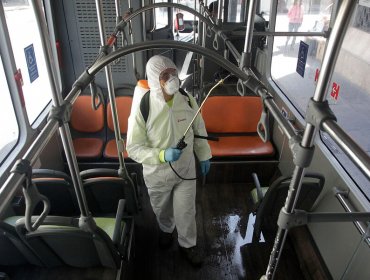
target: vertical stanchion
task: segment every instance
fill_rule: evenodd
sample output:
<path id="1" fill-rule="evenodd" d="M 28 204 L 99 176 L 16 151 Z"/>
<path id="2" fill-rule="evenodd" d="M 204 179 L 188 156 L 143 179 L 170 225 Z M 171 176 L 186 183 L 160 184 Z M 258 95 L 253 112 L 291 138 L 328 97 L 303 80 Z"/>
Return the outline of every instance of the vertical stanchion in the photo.
<path id="1" fill-rule="evenodd" d="M 43 9 L 41 5 L 40 1 L 34 0 L 31 1 L 34 11 L 39 31 L 40 31 L 42 48 L 45 54 L 46 66 L 46 71 L 52 91 L 52 99 L 55 108 L 60 109 L 62 105 L 69 105 L 67 104 L 63 104 L 61 96 L 57 89 L 58 81 L 56 73 L 55 64 L 53 60 L 52 50 L 49 37 L 48 36 L 48 31 Z M 90 216 L 90 214 L 85 196 L 81 179 L 79 173 L 79 169 L 74 149 L 71 135 L 68 122 L 63 121 L 60 125 L 59 129 L 70 172 L 75 189 L 77 198 L 81 213 L 81 216 L 86 217 Z"/>
<path id="2" fill-rule="evenodd" d="M 245 42 L 243 52 L 240 60 L 239 67 L 240 69 L 249 68 L 251 67 L 251 58 L 252 44 L 254 25 L 254 20 L 256 11 L 257 1 L 255 0 L 250 0 L 249 5 L 247 23 L 246 27 L 246 31 Z"/>
<path id="3" fill-rule="evenodd" d="M 123 155 L 125 147 L 124 146 L 124 141 L 121 136 L 116 103 L 115 96 L 112 74 L 111 66 L 108 65 L 104 67 L 105 71 L 109 98 L 112 111 L 112 117 L 114 128 L 115 138 L 117 146 L 118 156 L 120 166 L 119 170 L 119 174 L 125 179 L 129 179 L 127 171 L 124 164 L 124 159 Z M 103 10 L 101 0 L 95 0 L 96 5 L 100 38 L 102 49 L 105 45 L 105 37 L 106 39 L 105 32 Z"/>
<path id="4" fill-rule="evenodd" d="M 343 39 L 345 35 L 345 31 L 351 19 L 351 16 L 358 1 L 348 0 L 343 0 L 340 7 L 332 32 L 328 40 L 316 89 L 312 100 L 315 102 L 319 102 L 324 103 L 328 86 L 331 79 L 337 57 L 339 53 Z M 309 166 L 310 160 L 304 159 L 307 161 L 301 160 L 295 160 L 295 167 L 289 188 L 288 195 L 282 210 L 287 213 L 293 213 L 299 194 L 302 180 L 304 176 L 304 169 Z M 273 279 L 275 275 L 276 270 L 287 235 L 288 230 L 279 226 L 270 257 L 269 262 L 264 279 Z M 320 128 L 311 123 L 307 122 L 300 146 L 300 150 L 306 150 L 313 149 L 313 143 L 317 132 Z M 308 116 L 306 114 L 306 121 Z"/>

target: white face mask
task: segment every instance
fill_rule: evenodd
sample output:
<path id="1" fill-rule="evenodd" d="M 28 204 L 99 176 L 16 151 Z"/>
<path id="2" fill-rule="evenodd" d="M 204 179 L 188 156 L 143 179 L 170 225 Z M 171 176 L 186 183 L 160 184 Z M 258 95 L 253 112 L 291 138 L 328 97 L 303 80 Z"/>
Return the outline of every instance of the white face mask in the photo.
<path id="1" fill-rule="evenodd" d="M 179 87 L 179 80 L 177 76 L 172 76 L 171 74 L 171 76 L 167 82 L 165 83 L 163 87 L 165 91 L 168 95 L 174 95 L 177 91 L 178 93 Z"/>

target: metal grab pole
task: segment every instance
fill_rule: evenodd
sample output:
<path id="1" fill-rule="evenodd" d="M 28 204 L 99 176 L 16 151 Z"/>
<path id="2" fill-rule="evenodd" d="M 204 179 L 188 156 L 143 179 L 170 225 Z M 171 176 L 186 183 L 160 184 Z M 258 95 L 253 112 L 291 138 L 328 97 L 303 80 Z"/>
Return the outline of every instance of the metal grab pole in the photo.
<path id="1" fill-rule="evenodd" d="M 117 147 L 119 163 L 120 163 L 120 171 L 123 176 L 128 177 L 128 175 L 124 165 L 124 159 L 123 155 L 124 151 L 124 142 L 121 136 L 117 109 L 115 97 L 114 87 L 112 75 L 111 66 L 107 65 L 104 69 L 105 69 L 106 78 L 109 97 L 109 100 L 111 105 L 115 136 Z M 103 16 L 103 12 L 101 0 L 96 0 L 96 6 L 98 21 L 101 45 L 105 47 L 105 32 Z"/>
<path id="2" fill-rule="evenodd" d="M 223 18 L 223 0 L 218 0 L 218 4 L 217 19 L 217 24 L 220 24 L 222 22 Z"/>
<path id="3" fill-rule="evenodd" d="M 136 62 L 135 53 L 132 53 L 132 61 L 133 65 L 134 73 L 136 80 L 139 80 L 140 76 L 137 70 L 136 66 Z M 132 20 L 130 20 L 129 23 L 129 32 L 131 44 L 134 44 L 134 40 L 132 28 Z M 130 13 L 132 10 L 132 4 L 131 0 L 128 0 L 128 5 Z M 115 0 L 118 1 L 120 0 Z M 118 25 L 118 22 L 117 23 Z"/>
<path id="4" fill-rule="evenodd" d="M 318 102 L 323 102 L 326 98 L 326 93 L 333 71 L 337 57 L 339 53 L 341 44 L 345 35 L 345 31 L 351 19 L 352 12 L 357 4 L 357 1 L 349 0 L 343 0 L 340 8 L 331 34 L 325 52 L 321 70 L 313 99 Z M 273 246 L 265 276 L 262 278 L 269 279 L 273 279 L 275 275 L 276 270 L 287 235 L 288 231 L 279 227 Z M 296 165 L 289 188 L 288 195 L 284 207 L 285 212 L 292 213 L 295 207 L 299 194 L 302 180 L 304 176 L 304 165 L 303 167 Z M 312 148 L 315 136 L 318 128 L 307 122 L 300 146 L 304 148 Z"/>
<path id="5" fill-rule="evenodd" d="M 251 55 L 252 48 L 252 44 L 254 25 L 254 21 L 256 10 L 257 5 L 257 1 L 255 0 L 250 0 L 249 5 L 248 18 L 247 20 L 246 31 L 244 49 L 242 54 L 241 57 L 239 64 L 240 69 L 249 68 L 251 67 L 251 61 L 252 53 Z"/>
<path id="6" fill-rule="evenodd" d="M 244 48 L 243 52 L 249 53 L 251 52 L 252 44 L 253 33 L 254 27 L 254 22 L 257 4 L 257 1 L 255 0 L 250 0 L 249 5 L 247 22 L 246 29 L 246 34 Z"/>
<path id="7" fill-rule="evenodd" d="M 38 0 L 31 1 L 34 11 L 39 31 L 40 31 L 42 48 L 45 54 L 46 66 L 47 73 L 52 92 L 52 97 L 53 103 L 56 108 L 60 107 L 62 103 L 62 98 L 57 90 L 58 79 L 57 78 L 55 66 L 53 59 L 50 41 L 48 34 L 47 24 L 44 15 L 43 8 Z M 87 217 L 90 215 L 81 179 L 79 173 L 79 169 L 74 149 L 71 135 L 68 123 L 64 123 L 59 129 L 70 172 L 75 189 L 78 202 L 82 216 Z"/>

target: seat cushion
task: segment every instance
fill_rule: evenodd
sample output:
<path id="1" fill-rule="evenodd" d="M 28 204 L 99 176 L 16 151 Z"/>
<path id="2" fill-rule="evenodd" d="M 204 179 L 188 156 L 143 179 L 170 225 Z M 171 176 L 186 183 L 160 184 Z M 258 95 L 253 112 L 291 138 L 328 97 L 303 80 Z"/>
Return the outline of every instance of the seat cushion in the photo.
<path id="1" fill-rule="evenodd" d="M 73 106 L 71 116 L 71 120 L 70 122 L 73 129 L 80 132 L 91 133 L 101 131 L 104 127 L 104 111 L 103 106 L 99 106 L 98 110 L 94 110 L 91 105 L 91 96 L 79 96 Z"/>
<path id="2" fill-rule="evenodd" d="M 257 188 L 255 188 L 250 192 L 253 203 L 256 204 L 259 202 L 257 190 Z M 269 187 L 261 187 L 262 195 L 264 197 L 266 193 L 267 192 Z"/>
<path id="3" fill-rule="evenodd" d="M 274 153 L 274 149 L 271 142 L 264 143 L 259 136 L 228 136 L 226 137 L 219 137 L 219 141 L 209 141 L 211 149 L 212 155 L 214 157 L 221 156 L 219 157 L 228 156 L 252 156 L 250 157 L 259 156 L 272 156 Z"/>
<path id="4" fill-rule="evenodd" d="M 120 96 L 115 98 L 118 116 L 119 125 L 121 134 L 122 133 L 127 133 L 128 123 L 128 119 L 131 111 L 132 101 L 132 96 Z M 114 126 L 112 114 L 111 104 L 109 103 L 107 107 L 107 120 L 108 128 L 113 131 L 114 131 Z"/>
<path id="5" fill-rule="evenodd" d="M 100 158 L 102 154 L 103 146 L 103 140 L 98 138 L 77 138 L 73 140 L 73 143 L 76 155 L 79 158 Z"/>
<path id="6" fill-rule="evenodd" d="M 256 132 L 257 125 L 260 119 L 262 108 L 262 103 L 260 97 L 252 96 L 246 96 L 242 97 L 238 96 L 214 96 L 209 98 L 203 107 L 202 114 L 206 127 L 208 133 L 252 133 Z"/>
<path id="7" fill-rule="evenodd" d="M 104 152 L 104 156 L 105 158 L 118 159 L 118 155 L 117 146 L 115 139 L 112 139 L 107 142 Z M 128 158 L 128 155 L 126 149 L 124 152 L 124 158 Z"/>
<path id="8" fill-rule="evenodd" d="M 15 228 L 16 222 L 20 219 L 24 217 L 25 216 L 11 216 L 9 217 L 5 219 L 4 218 L 4 223 L 5 223 Z"/>
<path id="9" fill-rule="evenodd" d="M 107 234 L 111 239 L 112 241 L 115 226 L 115 222 L 116 222 L 115 218 L 106 218 L 102 217 L 100 218 L 94 217 L 94 220 L 97 226 L 107 233 Z"/>

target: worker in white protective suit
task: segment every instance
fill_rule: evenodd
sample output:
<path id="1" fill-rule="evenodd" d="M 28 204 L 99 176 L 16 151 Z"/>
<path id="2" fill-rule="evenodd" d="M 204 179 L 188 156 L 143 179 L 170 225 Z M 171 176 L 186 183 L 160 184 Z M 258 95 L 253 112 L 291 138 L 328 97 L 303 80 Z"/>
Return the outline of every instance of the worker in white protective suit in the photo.
<path id="1" fill-rule="evenodd" d="M 192 264 L 199 266 L 202 262 L 202 255 L 197 246 L 197 236 L 195 214 L 196 180 L 181 180 L 170 167 L 169 162 L 182 178 L 196 178 L 194 151 L 199 160 L 203 176 L 209 172 L 211 153 L 207 140 L 194 138 L 194 134 L 203 136 L 207 135 L 203 119 L 198 115 L 189 131 L 186 135 L 185 140 L 187 147 L 182 150 L 175 148 L 194 116 L 199 107 L 192 96 L 184 96 L 179 91 L 179 81 L 175 64 L 167 57 L 156 55 L 149 60 L 146 66 L 147 77 L 150 90 L 149 113 L 146 123 L 140 109 L 134 110 L 134 116 L 130 116 L 127 138 L 127 150 L 130 157 L 134 160 L 143 164 L 143 176 L 148 189 L 151 204 L 159 225 L 161 232 L 159 240 L 161 247 L 169 247 L 172 243 L 172 234 L 176 226 L 178 235 L 178 241 L 181 250 Z"/>

